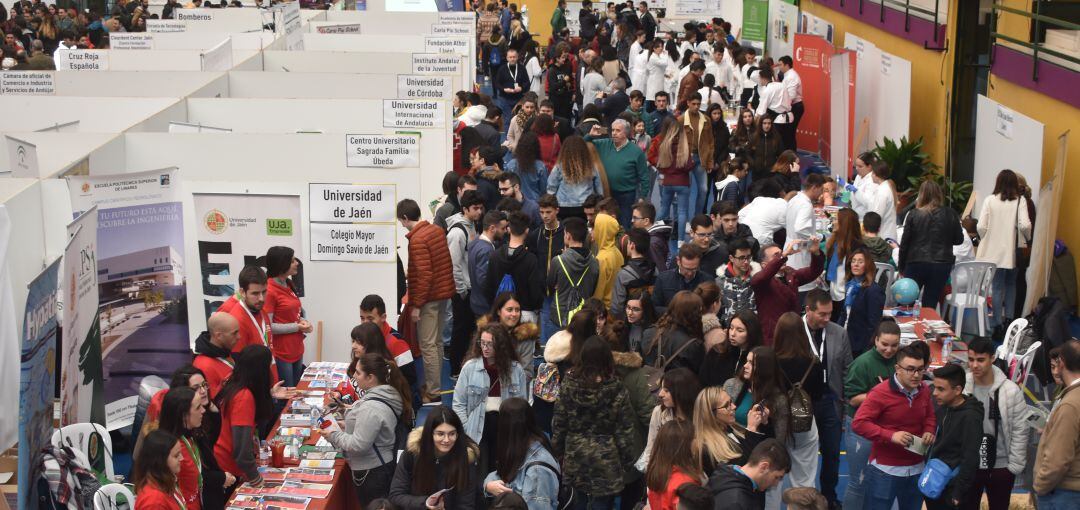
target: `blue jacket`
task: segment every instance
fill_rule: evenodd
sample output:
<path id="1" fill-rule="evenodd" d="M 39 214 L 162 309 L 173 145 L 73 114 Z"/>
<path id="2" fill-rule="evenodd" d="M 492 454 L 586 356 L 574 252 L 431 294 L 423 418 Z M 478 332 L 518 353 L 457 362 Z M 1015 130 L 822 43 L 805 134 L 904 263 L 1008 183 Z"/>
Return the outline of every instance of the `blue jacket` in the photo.
<path id="1" fill-rule="evenodd" d="M 559 479 L 559 474 L 541 465 L 528 466 L 535 462 L 542 462 L 557 469 L 561 469 L 559 465 L 550 452 L 538 442 L 533 442 L 530 446 L 522 465 L 522 468 L 518 470 L 515 478 L 509 481 L 503 480 L 514 492 L 522 496 L 528 506 L 529 510 L 557 510 L 560 484 Z M 499 480 L 498 473 L 494 471 L 489 473 L 483 483 L 484 488 L 488 482 Z"/>
<path id="2" fill-rule="evenodd" d="M 468 261 L 468 267 L 470 282 L 476 282 L 474 290 L 470 293 L 469 300 L 471 310 L 478 316 L 490 313 L 491 297 L 481 290 L 486 279 L 490 261 L 495 251 L 494 245 L 485 237 L 478 237 L 467 244 Z"/>
<path id="3" fill-rule="evenodd" d="M 482 439 L 486 410 L 486 403 L 491 386 L 490 379 L 484 365 L 482 358 L 474 358 L 465 362 L 462 367 L 455 387 L 452 408 L 463 423 L 466 434 L 477 443 Z M 525 373 L 519 362 L 513 361 L 511 367 L 509 382 L 500 384 L 500 398 L 505 399 L 517 397 L 527 399 Z"/>
<path id="4" fill-rule="evenodd" d="M 547 180 L 547 192 L 555 195 L 561 207 L 581 207 L 590 194 L 604 195 L 604 191 L 598 171 L 594 168 L 592 179 L 576 183 L 565 182 L 561 167 L 556 164 Z"/>
<path id="5" fill-rule="evenodd" d="M 539 197 L 547 192 L 547 185 L 549 172 L 543 162 L 539 159 L 534 161 L 534 171 L 528 172 L 518 168 L 518 163 L 517 159 L 512 159 L 505 165 L 505 170 L 517 174 L 521 181 L 521 190 L 523 195 L 529 199 L 536 201 Z"/>
<path id="6" fill-rule="evenodd" d="M 848 312 L 846 326 L 852 352 L 856 356 L 872 347 L 871 342 L 874 332 L 881 320 L 883 308 L 885 303 L 885 293 L 881 286 L 873 282 L 869 287 L 858 287 L 857 293 Z"/>
<path id="7" fill-rule="evenodd" d="M 656 278 L 653 289 L 652 298 L 652 302 L 658 316 L 662 315 L 675 294 L 682 290 L 692 291 L 701 283 L 713 281 L 715 279 L 704 272 L 699 270 L 689 282 L 684 278 L 677 268 L 664 271 L 659 273 Z"/>

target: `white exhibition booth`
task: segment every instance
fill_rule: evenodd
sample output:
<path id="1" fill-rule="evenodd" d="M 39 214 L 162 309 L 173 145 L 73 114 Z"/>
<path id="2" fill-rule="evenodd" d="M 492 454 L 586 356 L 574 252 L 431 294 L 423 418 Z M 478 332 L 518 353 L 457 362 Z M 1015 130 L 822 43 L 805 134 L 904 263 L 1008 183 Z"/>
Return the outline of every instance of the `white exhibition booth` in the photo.
<path id="1" fill-rule="evenodd" d="M 461 89 L 459 77 L 411 75 L 408 71 L 395 75 L 392 69 L 379 74 L 347 73 L 340 69 L 341 72 L 274 72 L 235 71 L 220 74 L 193 93 L 194 97 L 251 98 L 360 99 L 381 99 L 388 98 L 411 99 L 421 96 L 426 99 L 433 98 L 437 92 L 444 99 L 450 99 L 454 92 Z M 436 85 L 420 88 L 410 85 L 414 80 L 437 79 Z"/>

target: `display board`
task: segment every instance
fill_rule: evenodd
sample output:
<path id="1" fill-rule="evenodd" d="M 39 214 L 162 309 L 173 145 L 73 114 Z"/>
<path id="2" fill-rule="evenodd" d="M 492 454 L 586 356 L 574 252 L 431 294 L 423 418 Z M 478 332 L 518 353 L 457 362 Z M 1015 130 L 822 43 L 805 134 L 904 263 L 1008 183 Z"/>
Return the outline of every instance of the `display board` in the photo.
<path id="1" fill-rule="evenodd" d="M 896 140 L 909 135 L 911 100 L 911 62 L 882 51 L 875 44 L 847 32 L 844 37 L 844 47 L 855 52 L 857 61 L 854 124 L 856 132 L 853 150 L 856 154 L 871 150 L 886 137 Z"/>
<path id="2" fill-rule="evenodd" d="M 4 374 L 4 384 L 16 382 L 8 387 L 18 387 L 18 413 L 3 413 L 4 434 L 13 433 L 17 428 L 19 457 L 17 478 L 20 482 L 18 492 L 18 509 L 33 510 L 39 508 L 35 485 L 24 480 L 38 480 L 43 474 L 44 461 L 42 449 L 50 444 L 53 432 L 54 386 L 57 359 L 56 339 L 59 329 L 57 320 L 60 259 L 56 259 L 34 279 L 28 289 L 21 341 L 0 337 L 5 343 L 0 349 L 5 355 L 5 361 L 19 367 L 18 372 L 13 370 Z M 0 205 L 0 317 L 13 328 L 15 323 L 10 281 L 2 264 L 3 253 L 10 229 L 9 219 L 5 209 Z M 8 427 L 10 421 L 17 421 L 17 427 Z M 15 397 L 14 392 L 4 392 Z"/>
<path id="3" fill-rule="evenodd" d="M 797 30 L 799 11 L 793 0 L 768 0 L 768 31 L 766 45 L 767 53 L 775 58 L 783 56 L 791 56 L 794 49 L 794 37 Z"/>
<path id="4" fill-rule="evenodd" d="M 67 226 L 67 231 L 70 241 L 64 253 L 62 271 L 62 285 L 64 310 L 62 325 L 62 367 L 60 401 L 61 405 L 60 426 L 90 422 L 105 425 L 100 326 L 98 321 L 97 234 L 98 216 L 96 208 L 92 207 Z"/>
<path id="5" fill-rule="evenodd" d="M 997 175 L 1002 169 L 1010 169 L 1024 177 L 1032 191 L 1033 202 L 1038 203 L 1041 178 L 1044 125 L 1037 121 L 1008 108 L 980 94 L 977 103 L 975 153 L 973 187 L 978 199 L 973 215 L 977 217 L 982 206 L 981 200 L 992 194 Z"/>
<path id="6" fill-rule="evenodd" d="M 829 151 L 831 131 L 828 121 L 831 110 L 831 94 L 829 84 L 830 64 L 834 51 L 832 45 L 822 37 L 801 33 L 797 33 L 794 39 L 793 67 L 802 79 L 805 111 L 796 134 L 797 144 L 800 149 L 818 153 L 825 161 L 829 161 Z"/>

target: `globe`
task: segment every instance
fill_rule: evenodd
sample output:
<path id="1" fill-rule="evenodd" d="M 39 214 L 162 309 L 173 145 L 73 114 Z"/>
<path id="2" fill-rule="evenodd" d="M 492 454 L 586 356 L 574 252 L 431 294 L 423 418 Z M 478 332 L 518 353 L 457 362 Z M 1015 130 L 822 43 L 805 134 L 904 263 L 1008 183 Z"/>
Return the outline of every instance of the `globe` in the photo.
<path id="1" fill-rule="evenodd" d="M 920 290 L 916 282 L 909 278 L 902 278 L 895 281 L 892 287 L 892 291 L 894 299 L 898 304 L 906 306 L 912 305 L 919 297 Z"/>

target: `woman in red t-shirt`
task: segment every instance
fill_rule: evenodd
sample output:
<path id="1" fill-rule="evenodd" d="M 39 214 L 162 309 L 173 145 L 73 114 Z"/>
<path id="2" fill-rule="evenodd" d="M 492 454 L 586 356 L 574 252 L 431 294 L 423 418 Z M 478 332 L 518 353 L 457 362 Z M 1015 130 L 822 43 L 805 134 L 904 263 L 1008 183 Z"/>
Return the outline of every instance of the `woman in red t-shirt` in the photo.
<path id="1" fill-rule="evenodd" d="M 180 471 L 182 446 L 175 435 L 161 430 L 156 430 L 148 434 L 138 455 L 135 459 L 133 470 L 136 493 L 135 510 L 187 510 L 177 483 L 177 476 Z"/>
<path id="2" fill-rule="evenodd" d="M 269 349 L 261 345 L 249 345 L 234 357 L 235 363 L 233 374 L 223 386 L 218 396 L 218 406 L 221 412 L 221 429 L 214 447 L 214 456 L 222 470 L 256 486 L 262 486 L 263 480 L 257 468 L 256 453 L 259 446 L 258 424 L 273 419 L 273 406 L 271 398 L 270 373 L 266 368 L 270 363 L 271 354 Z M 280 381 L 273 391 L 279 391 Z"/>
<path id="3" fill-rule="evenodd" d="M 271 323 L 273 357 L 277 365 L 279 376 L 287 387 L 296 387 L 303 372 L 302 362 L 304 350 L 304 337 L 313 330 L 312 325 L 304 317 L 304 312 L 291 278 L 298 273 L 299 261 L 295 258 L 293 249 L 285 246 L 274 246 L 269 248 L 265 258 L 268 279 L 266 296 L 263 308 Z"/>
<path id="4" fill-rule="evenodd" d="M 648 499 L 650 510 L 676 510 L 678 503 L 677 489 L 684 484 L 689 483 L 700 484 L 704 478 L 699 462 L 692 449 L 693 427 L 687 420 L 674 420 L 666 423 L 660 428 L 654 443 L 645 477 L 648 490 Z"/>
<path id="5" fill-rule="evenodd" d="M 171 389 L 163 401 L 159 423 L 159 429 L 172 433 L 178 437 L 183 446 L 181 468 L 178 478 L 178 485 L 188 510 L 198 510 L 204 507 L 212 507 L 211 501 L 223 501 L 224 491 L 235 483 L 236 479 L 232 474 L 223 472 L 213 460 L 212 450 L 204 440 L 203 426 L 206 410 L 203 392 L 187 387 Z"/>
<path id="6" fill-rule="evenodd" d="M 173 373 L 169 388 L 161 390 L 153 395 L 147 407 L 144 419 L 134 450 L 137 455 L 142 440 L 149 432 L 158 428 L 159 417 L 164 399 L 170 389 L 184 387 L 188 387 L 196 391 L 208 412 L 217 413 L 216 408 L 212 408 L 212 404 L 209 400 L 208 387 L 204 373 L 200 369 L 190 364 L 181 367 Z"/>

